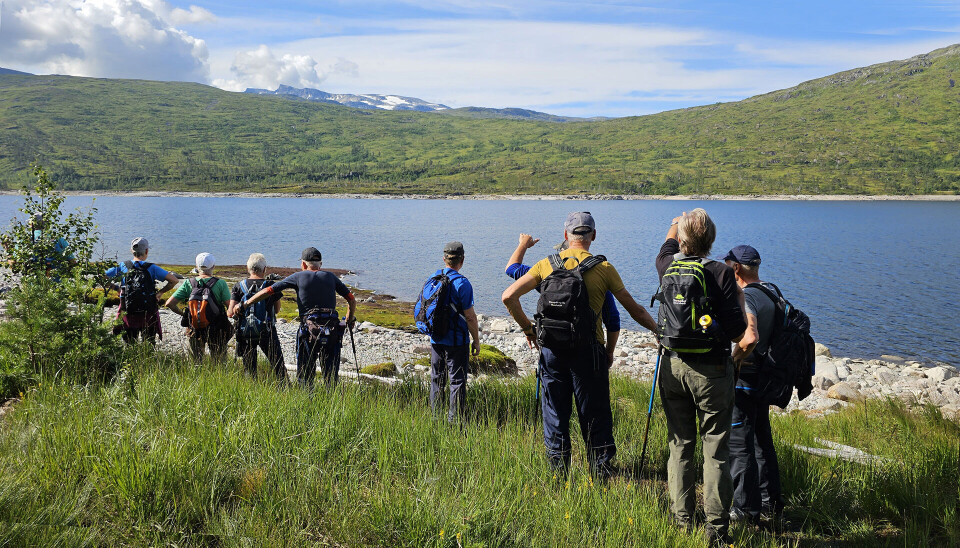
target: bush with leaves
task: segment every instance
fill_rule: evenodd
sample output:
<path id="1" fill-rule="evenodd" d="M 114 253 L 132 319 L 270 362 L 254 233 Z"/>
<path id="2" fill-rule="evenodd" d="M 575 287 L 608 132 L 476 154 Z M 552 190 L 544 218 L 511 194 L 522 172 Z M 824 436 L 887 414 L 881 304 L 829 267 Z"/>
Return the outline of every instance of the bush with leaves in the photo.
<path id="1" fill-rule="evenodd" d="M 92 259 L 98 239 L 94 218 L 95 209 L 75 211 L 65 215 L 61 209 L 65 197 L 56 191 L 42 167 L 34 165 L 35 186 L 24 191 L 24 203 L 20 210 L 28 221 L 13 220 L 1 237 L 4 261 L 19 283 L 6 294 L 7 321 L 0 323 L 0 399 L 14 395 L 28 386 L 43 379 L 80 383 L 95 382 L 112 377 L 120 360 L 122 350 L 110 326 L 104 324 L 104 298 L 91 299 L 95 288 L 102 285 L 103 264 Z"/>

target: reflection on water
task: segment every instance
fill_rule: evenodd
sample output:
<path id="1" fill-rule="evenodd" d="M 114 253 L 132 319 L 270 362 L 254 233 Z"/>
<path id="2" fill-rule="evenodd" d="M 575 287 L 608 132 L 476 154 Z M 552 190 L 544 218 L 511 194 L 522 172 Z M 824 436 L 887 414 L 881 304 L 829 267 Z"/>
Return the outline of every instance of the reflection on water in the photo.
<path id="1" fill-rule="evenodd" d="M 351 283 L 413 300 L 425 278 L 440 265 L 442 247 L 447 240 L 462 240 L 467 253 L 463 272 L 474 284 L 478 312 L 505 316 L 499 295 L 509 282 L 502 272 L 522 230 L 544 239 L 527 254 L 530 262 L 546 256 L 562 238 L 564 215 L 575 210 L 590 210 L 597 220 L 598 238 L 591 251 L 604 254 L 618 268 L 630 292 L 645 305 L 657 284 L 653 262 L 671 219 L 685 210 L 704 206 L 719 227 L 713 255 L 720 256 L 736 244 L 750 243 L 762 254 L 761 278 L 777 283 L 788 298 L 812 317 L 815 338 L 832 348 L 835 355 L 874 357 L 884 352 L 960 364 L 957 324 L 951 317 L 955 295 L 960 294 L 960 203 L 892 202 L 680 201 L 595 201 L 343 200 L 307 198 L 219 198 L 97 197 L 98 219 L 108 254 L 125 256 L 131 238 L 140 234 L 151 240 L 151 261 L 189 264 L 201 250 L 213 253 L 220 264 L 243 264 L 250 252 L 261 251 L 273 265 L 298 266 L 301 249 L 312 244 L 322 250 L 325 266 L 348 268 L 357 272 Z M 20 202 L 19 196 L 0 196 L 0 219 L 12 218 Z M 68 207 L 90 206 L 90 197 L 69 197 Z M 524 304 L 533 309 L 536 299 L 529 295 Z"/>

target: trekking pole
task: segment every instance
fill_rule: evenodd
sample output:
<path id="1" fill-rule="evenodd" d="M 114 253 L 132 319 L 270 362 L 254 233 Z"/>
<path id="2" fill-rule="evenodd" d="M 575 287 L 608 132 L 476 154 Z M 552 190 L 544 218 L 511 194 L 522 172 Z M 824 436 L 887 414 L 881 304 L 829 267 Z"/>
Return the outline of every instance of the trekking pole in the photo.
<path id="1" fill-rule="evenodd" d="M 361 378 L 360 367 L 356 349 L 353 331 L 351 326 L 347 325 L 350 335 L 352 349 L 354 357 L 355 366 L 357 374 L 358 386 L 361 384 Z"/>
<path id="2" fill-rule="evenodd" d="M 541 381 L 539 363 L 536 372 L 536 387 L 535 398 L 534 419 L 536 419 L 538 415 L 540 406 L 540 395 Z"/>
<path id="3" fill-rule="evenodd" d="M 654 402 L 654 397 L 658 380 L 662 350 L 662 346 L 658 346 L 658 350 L 652 386 L 649 399 L 647 415 L 640 460 L 640 466 L 638 475 L 642 475 L 645 459 L 645 455 L 647 446 L 649 430 Z"/>

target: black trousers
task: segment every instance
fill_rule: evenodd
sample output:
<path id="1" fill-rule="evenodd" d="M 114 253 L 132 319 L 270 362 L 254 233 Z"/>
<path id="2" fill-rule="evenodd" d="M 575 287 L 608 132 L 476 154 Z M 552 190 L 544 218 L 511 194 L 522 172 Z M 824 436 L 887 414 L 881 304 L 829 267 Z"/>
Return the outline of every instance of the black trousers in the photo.
<path id="1" fill-rule="evenodd" d="M 242 358 L 244 367 L 246 373 L 255 377 L 257 373 L 258 346 L 264 353 L 271 365 L 275 376 L 280 380 L 286 380 L 286 370 L 280 341 L 276 329 L 272 328 L 260 334 L 259 339 L 248 339 L 237 336 L 237 354 Z"/>
<path id="2" fill-rule="evenodd" d="M 448 421 L 455 422 L 458 418 L 462 418 L 466 410 L 466 390 L 469 361 L 469 345 L 451 346 L 436 344 L 431 344 L 431 374 L 430 401 L 431 409 L 436 410 L 439 400 L 444 394 L 448 378 L 450 385 Z"/>
<path id="3" fill-rule="evenodd" d="M 734 485 L 733 509 L 742 513 L 753 519 L 758 519 L 762 509 L 766 508 L 774 512 L 783 510 L 783 505 L 778 461 L 773 442 L 769 416 L 769 406 L 750 395 L 750 390 L 739 386 L 736 391 L 730 438 L 731 473 Z"/>

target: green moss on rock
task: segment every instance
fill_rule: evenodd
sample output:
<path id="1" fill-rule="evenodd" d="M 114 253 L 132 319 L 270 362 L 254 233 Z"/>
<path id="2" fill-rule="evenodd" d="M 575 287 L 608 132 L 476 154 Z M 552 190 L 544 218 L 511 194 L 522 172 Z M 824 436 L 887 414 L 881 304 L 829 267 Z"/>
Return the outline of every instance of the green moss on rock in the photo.
<path id="1" fill-rule="evenodd" d="M 516 361 L 505 354 L 493 345 L 481 344 L 480 353 L 476 356 L 471 356 L 470 361 L 470 371 L 475 374 L 483 373 L 487 374 L 514 375 L 518 373 Z"/>
<path id="2" fill-rule="evenodd" d="M 396 375 L 398 371 L 396 365 L 392 362 L 384 362 L 367 366 L 361 369 L 361 373 L 383 377 L 392 377 Z"/>

